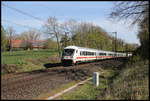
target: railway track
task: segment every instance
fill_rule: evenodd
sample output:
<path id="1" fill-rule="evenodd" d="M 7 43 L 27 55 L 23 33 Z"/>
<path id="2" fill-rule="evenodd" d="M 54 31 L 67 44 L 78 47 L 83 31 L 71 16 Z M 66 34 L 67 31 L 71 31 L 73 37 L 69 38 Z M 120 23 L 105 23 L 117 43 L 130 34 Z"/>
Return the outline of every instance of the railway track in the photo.
<path id="1" fill-rule="evenodd" d="M 31 84 L 40 82 L 44 79 L 42 78 L 46 79 L 50 78 L 47 76 L 50 74 L 40 74 L 42 75 L 35 76 L 31 78 L 30 76 L 30 78 L 22 79 L 12 82 L 7 82 L 9 83 L 2 84 L 2 91 L 4 92 L 16 89 L 20 88 L 24 86 L 27 86 Z"/>
<path id="2" fill-rule="evenodd" d="M 83 64 L 78 65 L 74 66 L 66 66 L 68 67 L 61 66 L 50 68 L 43 70 L 37 70 L 35 71 L 16 74 L 10 74 L 9 75 L 2 78 L 1 88 L 2 95 L 2 99 L 19 99 L 21 98 L 26 99 L 23 94 L 26 94 L 27 91 L 31 91 L 27 93 L 33 93 L 32 90 L 30 89 L 29 88 L 35 89 L 38 88 L 37 92 L 40 89 L 42 89 L 41 92 L 45 92 L 44 91 L 48 86 L 49 88 L 46 90 L 50 90 L 58 87 L 62 84 L 64 84 L 73 81 L 73 80 L 68 77 L 71 77 L 74 73 L 74 76 L 79 76 L 81 75 L 76 75 L 77 73 L 81 74 L 83 75 L 82 76 L 89 75 L 87 71 L 86 73 L 86 70 L 89 71 L 95 68 L 95 70 L 98 70 L 100 64 L 114 63 L 115 60 L 105 60 L 107 61 L 94 62 Z M 39 95 L 40 92 L 37 93 L 31 97 L 28 96 L 28 98 L 31 98 L 35 96 Z M 21 92 L 20 96 L 16 93 Z M 44 87 L 45 84 L 47 84 L 47 86 Z M 16 97 L 12 96 L 15 95 Z M 10 77 L 9 77 L 10 75 L 12 76 Z M 13 93 L 12 95 L 10 94 Z M 85 73 L 85 75 L 82 74 L 84 74 Z M 80 72 L 82 73 L 79 73 Z"/>

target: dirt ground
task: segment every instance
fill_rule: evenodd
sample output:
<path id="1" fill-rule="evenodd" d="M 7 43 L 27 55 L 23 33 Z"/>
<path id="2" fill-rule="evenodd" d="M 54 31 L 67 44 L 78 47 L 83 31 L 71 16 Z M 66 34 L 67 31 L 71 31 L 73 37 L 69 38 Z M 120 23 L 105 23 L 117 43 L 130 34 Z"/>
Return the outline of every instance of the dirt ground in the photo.
<path id="1" fill-rule="evenodd" d="M 18 99 L 16 100 L 23 99 L 30 99 L 35 98 L 40 95 L 46 93 L 50 92 L 50 91 L 54 90 L 63 85 L 65 85 L 73 81 L 81 80 L 85 80 L 87 77 L 91 77 L 93 74 L 93 72 L 102 71 L 102 69 L 109 68 L 113 68 L 118 67 L 116 66 L 122 63 L 122 62 L 118 60 L 104 60 L 106 61 L 102 61 L 96 62 L 83 64 L 72 66 L 65 66 L 67 67 L 62 66 L 58 63 L 47 65 L 47 68 L 43 70 L 38 70 L 30 72 L 27 72 L 19 74 L 12 74 L 14 75 L 8 74 L 12 76 L 13 77 L 7 76 L 3 77 L 2 81 L 2 85 L 1 94 L 2 99 Z"/>

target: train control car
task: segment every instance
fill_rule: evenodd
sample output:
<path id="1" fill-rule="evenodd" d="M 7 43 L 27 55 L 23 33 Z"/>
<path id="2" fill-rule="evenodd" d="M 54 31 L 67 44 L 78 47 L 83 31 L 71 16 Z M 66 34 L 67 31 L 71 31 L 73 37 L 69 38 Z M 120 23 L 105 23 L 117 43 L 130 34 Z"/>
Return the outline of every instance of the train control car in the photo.
<path id="1" fill-rule="evenodd" d="M 126 56 L 125 53 L 119 53 L 107 51 L 100 50 L 88 48 L 81 47 L 75 46 L 69 46 L 65 48 L 64 47 L 61 58 L 61 62 L 64 64 L 68 63 L 75 64 L 79 62 L 84 62 L 98 60 L 106 59 L 111 58 L 121 57 L 125 57 Z"/>

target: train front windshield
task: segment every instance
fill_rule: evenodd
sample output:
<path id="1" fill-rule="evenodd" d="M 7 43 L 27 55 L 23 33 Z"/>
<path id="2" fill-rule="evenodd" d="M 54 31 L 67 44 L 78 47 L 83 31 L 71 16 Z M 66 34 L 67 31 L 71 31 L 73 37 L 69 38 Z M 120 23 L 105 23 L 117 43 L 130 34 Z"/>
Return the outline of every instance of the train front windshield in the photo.
<path id="1" fill-rule="evenodd" d="M 74 49 L 64 49 L 63 52 L 63 54 L 61 55 L 66 56 L 72 56 L 74 52 Z"/>

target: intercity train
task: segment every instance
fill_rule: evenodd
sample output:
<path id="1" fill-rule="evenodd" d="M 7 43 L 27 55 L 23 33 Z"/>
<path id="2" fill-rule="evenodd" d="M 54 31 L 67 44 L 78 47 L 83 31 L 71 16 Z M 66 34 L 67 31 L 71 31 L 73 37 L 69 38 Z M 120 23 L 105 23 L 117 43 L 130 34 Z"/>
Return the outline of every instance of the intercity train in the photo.
<path id="1" fill-rule="evenodd" d="M 97 60 L 108 59 L 112 58 L 125 57 L 127 56 L 126 53 L 122 53 L 114 52 L 107 51 L 94 49 L 81 47 L 75 46 L 68 46 L 64 48 L 62 52 L 61 58 L 61 62 L 64 64 L 69 64 L 67 63 L 76 64 L 82 62 L 87 62 Z M 130 55 L 131 57 L 131 54 Z"/>

